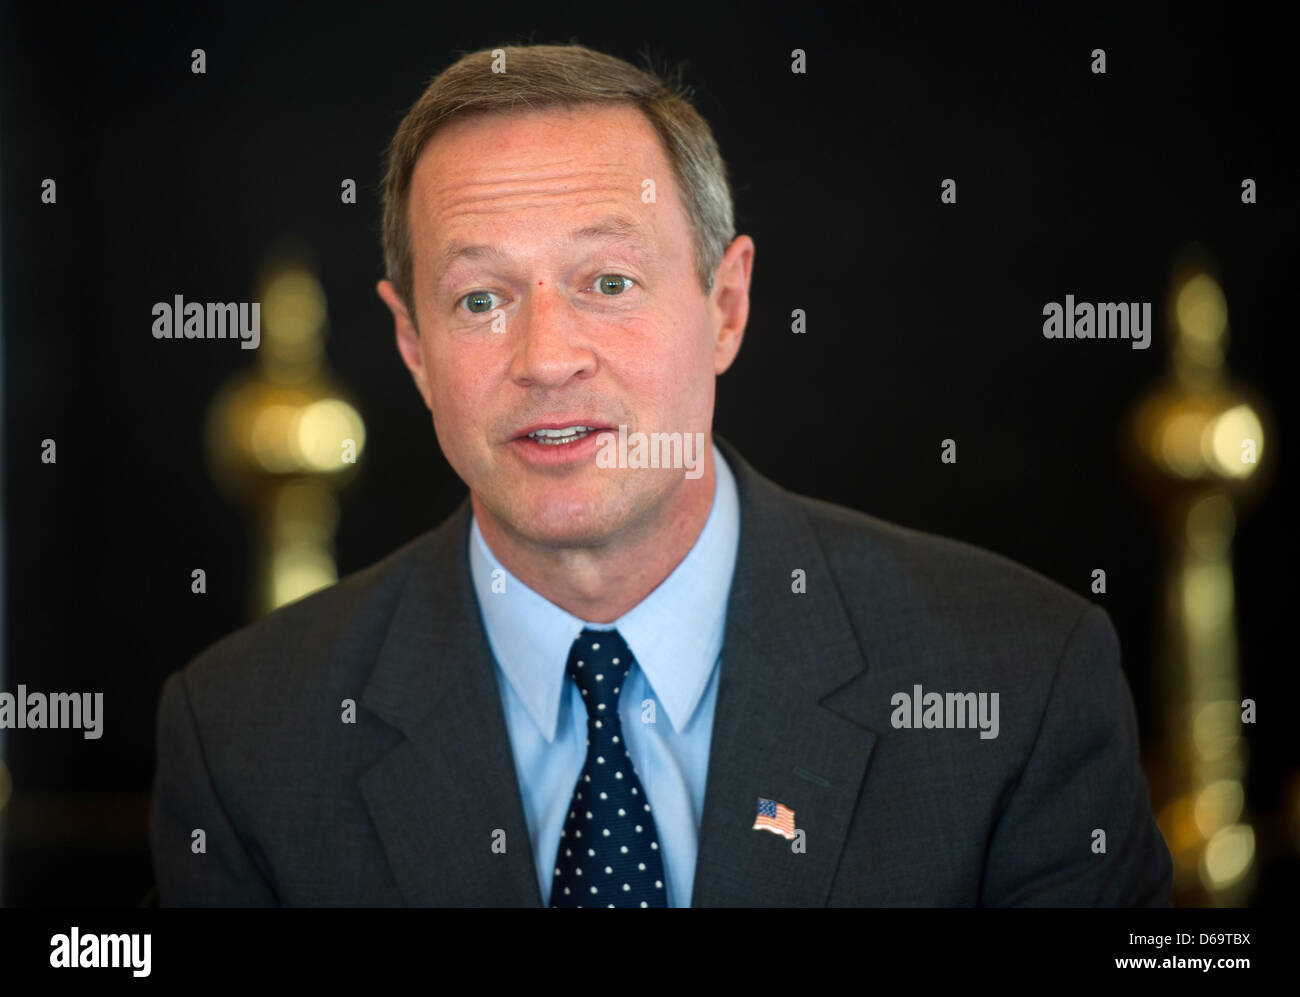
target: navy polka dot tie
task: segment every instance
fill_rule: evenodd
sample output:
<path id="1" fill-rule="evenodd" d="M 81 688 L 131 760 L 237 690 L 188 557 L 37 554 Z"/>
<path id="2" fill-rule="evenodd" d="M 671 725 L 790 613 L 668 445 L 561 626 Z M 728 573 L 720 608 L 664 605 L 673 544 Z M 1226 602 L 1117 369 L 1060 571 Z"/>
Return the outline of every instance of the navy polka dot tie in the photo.
<path id="1" fill-rule="evenodd" d="M 589 716 L 586 764 L 576 784 L 557 852 L 550 907 L 667 907 L 663 863 L 651 807 L 634 769 L 623 737 L 618 712 L 619 694 L 634 660 L 627 645 L 616 630 L 583 630 L 572 646 L 566 671 L 580 690 Z"/>

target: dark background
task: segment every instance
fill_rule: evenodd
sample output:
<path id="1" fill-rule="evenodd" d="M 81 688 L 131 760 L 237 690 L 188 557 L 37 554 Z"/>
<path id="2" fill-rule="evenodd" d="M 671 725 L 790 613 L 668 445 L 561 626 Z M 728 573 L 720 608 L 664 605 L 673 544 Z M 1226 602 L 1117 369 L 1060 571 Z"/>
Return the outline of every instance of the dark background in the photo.
<path id="1" fill-rule="evenodd" d="M 136 904 L 152 883 L 145 829 L 160 681 L 212 641 L 244 623 L 249 563 L 244 519 L 216 493 L 205 465 L 201 420 L 216 387 L 256 359 L 229 341 L 157 342 L 150 333 L 155 300 L 248 301 L 265 251 L 286 236 L 310 245 L 329 302 L 329 363 L 359 404 L 369 433 L 360 476 L 345 494 L 337 548 L 341 574 L 364 567 L 444 518 L 465 493 L 438 450 L 429 418 L 394 349 L 391 319 L 377 297 L 381 155 L 402 114 L 432 76 L 462 52 L 513 41 L 578 42 L 636 61 L 642 49 L 685 66 L 731 170 L 739 229 L 757 241 L 751 319 L 738 363 L 720 381 L 716 427 L 763 473 L 789 488 L 999 551 L 1086 595 L 1093 568 L 1107 569 L 1106 607 L 1118 627 L 1145 737 L 1154 725 L 1150 669 L 1161 563 L 1156 527 L 1117 458 L 1121 417 L 1165 367 L 1164 300 L 1174 255 L 1198 239 L 1217 256 L 1231 315 L 1230 369 L 1272 404 L 1272 457 L 1289 446 L 1295 302 L 1295 115 L 1289 31 L 1240 5 L 1115 13 L 1007 12 L 819 13 L 800 3 L 784 14 L 690 3 L 689 12 L 600 4 L 539 12 L 534 4 L 318 4 L 296 8 L 264 3 L 174 10 L 0 7 L 0 253 L 3 281 L 6 603 L 3 690 L 103 690 L 106 718 L 102 741 L 59 732 L 8 731 L 4 757 L 12 774 L 2 898 L 6 904 Z M 1289 709 L 1297 694 L 1290 626 L 1294 478 L 1283 464 L 1262 503 L 1242 520 L 1235 548 L 1243 694 L 1261 703 L 1250 740 L 1250 807 L 1275 813 L 1300 759 Z M 1041 307 L 1070 293 L 1085 301 L 1153 301 L 1153 346 L 1043 339 Z M 1294 852 L 1265 866 L 1256 903 L 1289 903 L 1300 880 Z M 208 594 L 190 594 L 192 567 L 207 568 Z M 959 204 L 941 205 L 939 182 L 957 179 Z M 58 205 L 39 203 L 44 177 L 58 180 Z M 1257 180 L 1259 204 L 1240 204 L 1242 178 Z M 341 179 L 357 180 L 359 203 L 340 204 Z M 939 463 L 943 438 L 958 440 L 958 464 Z M 789 312 L 807 310 L 808 334 L 790 334 Z M 44 437 L 58 441 L 58 465 L 39 462 Z M 207 75 L 190 74 L 190 50 L 206 49 Z M 794 47 L 807 50 L 808 75 L 789 72 Z M 1107 50 L 1107 75 L 1089 72 L 1094 47 Z"/>

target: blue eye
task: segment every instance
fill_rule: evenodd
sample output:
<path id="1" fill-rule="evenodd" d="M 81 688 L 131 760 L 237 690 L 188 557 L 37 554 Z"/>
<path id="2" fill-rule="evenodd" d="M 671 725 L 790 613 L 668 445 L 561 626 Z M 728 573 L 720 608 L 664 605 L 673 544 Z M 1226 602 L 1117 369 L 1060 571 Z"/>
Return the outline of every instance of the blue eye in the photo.
<path id="1" fill-rule="evenodd" d="M 465 296 L 461 301 L 471 312 L 479 314 L 491 311 L 494 307 L 492 303 L 493 296 L 490 292 L 476 291 Z"/>
<path id="2" fill-rule="evenodd" d="M 612 296 L 620 294 L 634 284 L 633 279 L 617 274 L 604 274 L 599 277 L 596 284 L 601 293 Z"/>

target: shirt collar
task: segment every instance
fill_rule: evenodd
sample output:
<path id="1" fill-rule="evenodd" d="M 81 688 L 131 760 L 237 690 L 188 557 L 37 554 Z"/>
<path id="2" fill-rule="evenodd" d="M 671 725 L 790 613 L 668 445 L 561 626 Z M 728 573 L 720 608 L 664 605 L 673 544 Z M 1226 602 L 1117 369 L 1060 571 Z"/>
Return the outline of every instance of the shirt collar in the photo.
<path id="1" fill-rule="evenodd" d="M 611 624 L 589 624 L 552 603 L 513 576 L 495 557 L 473 518 L 469 546 L 471 573 L 488 640 L 494 657 L 547 742 L 555 740 L 570 648 L 582 629 L 618 629 L 660 701 L 675 731 L 680 731 L 689 723 L 709 682 L 722 647 L 726 610 L 739 541 L 739 497 L 732 472 L 715 444 L 716 487 L 711 511 L 693 547 L 668 577 L 641 602 Z"/>

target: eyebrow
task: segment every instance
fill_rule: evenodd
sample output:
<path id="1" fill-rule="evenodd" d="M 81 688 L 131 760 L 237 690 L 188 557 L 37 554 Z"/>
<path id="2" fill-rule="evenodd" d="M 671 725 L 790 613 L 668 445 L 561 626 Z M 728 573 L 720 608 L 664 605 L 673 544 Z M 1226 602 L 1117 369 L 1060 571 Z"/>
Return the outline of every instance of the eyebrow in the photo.
<path id="1" fill-rule="evenodd" d="M 592 223 L 572 231 L 564 239 L 571 244 L 585 241 L 619 239 L 635 241 L 644 247 L 649 248 L 643 227 L 626 216 L 612 214 L 603 216 Z M 490 244 L 451 242 L 439 257 L 439 273 L 445 273 L 451 265 L 461 260 L 479 260 L 483 259 L 504 260 L 508 256 L 500 247 Z"/>

